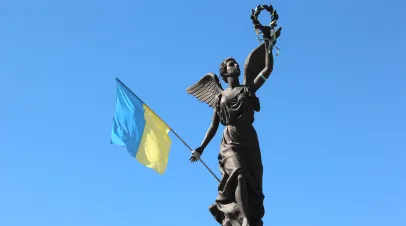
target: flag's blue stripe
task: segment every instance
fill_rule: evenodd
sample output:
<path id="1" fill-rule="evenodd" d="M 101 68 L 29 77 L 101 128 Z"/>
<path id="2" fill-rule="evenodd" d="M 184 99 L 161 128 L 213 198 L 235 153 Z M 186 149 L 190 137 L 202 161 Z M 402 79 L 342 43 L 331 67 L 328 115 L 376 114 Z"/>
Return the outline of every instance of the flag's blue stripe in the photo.
<path id="1" fill-rule="evenodd" d="M 125 146 L 130 154 L 135 157 L 137 152 L 140 145 L 146 122 L 144 116 L 144 112 L 143 103 L 124 85 L 117 79 L 116 107 L 113 121 L 113 125 L 111 137 L 111 142 L 121 146 Z"/>

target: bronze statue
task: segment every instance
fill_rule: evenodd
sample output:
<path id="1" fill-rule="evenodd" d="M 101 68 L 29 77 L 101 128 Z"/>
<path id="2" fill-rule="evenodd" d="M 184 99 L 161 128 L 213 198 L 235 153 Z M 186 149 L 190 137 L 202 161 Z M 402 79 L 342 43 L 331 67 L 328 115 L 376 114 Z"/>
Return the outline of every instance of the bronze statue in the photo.
<path id="1" fill-rule="evenodd" d="M 213 73 L 208 73 L 195 84 L 187 88 L 187 92 L 207 104 L 214 109 L 211 124 L 200 146 L 193 151 L 190 161 L 195 162 L 199 159 L 204 150 L 216 133 L 220 123 L 225 126 L 222 137 L 218 159 L 222 177 L 218 187 L 218 195 L 214 204 L 208 208 L 218 223 L 224 226 L 262 226 L 265 209 L 263 203 L 264 198 L 262 185 L 263 169 L 260 148 L 256 131 L 252 124 L 254 120 L 254 112 L 260 112 L 260 102 L 256 94 L 257 90 L 261 88 L 270 75 L 273 69 L 273 59 L 272 50 L 275 43 L 280 34 L 281 27 L 275 33 L 274 28 L 276 26 L 277 14 L 270 6 L 259 6 L 259 9 L 267 9 L 272 15 L 271 26 L 261 26 L 256 18 L 258 14 L 258 7 L 254 12 L 252 18 L 256 29 L 262 31 L 264 42 L 249 54 L 244 65 L 244 84 L 239 83 L 240 69 L 239 64 L 231 57 L 225 59 L 220 65 L 220 75 L 224 82 L 228 84 L 228 88 L 223 89 L 217 75 Z"/>

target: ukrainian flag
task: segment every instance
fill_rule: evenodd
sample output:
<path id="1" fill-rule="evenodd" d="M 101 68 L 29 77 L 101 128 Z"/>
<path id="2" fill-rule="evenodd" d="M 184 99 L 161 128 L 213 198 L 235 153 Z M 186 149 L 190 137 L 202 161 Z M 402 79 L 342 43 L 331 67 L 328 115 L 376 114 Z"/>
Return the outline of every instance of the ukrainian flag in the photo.
<path id="1" fill-rule="evenodd" d="M 166 169 L 168 160 L 170 147 L 172 142 L 168 134 L 170 130 L 169 126 L 164 122 L 143 102 L 126 86 L 118 79 L 116 79 L 117 83 L 116 98 L 116 103 L 111 136 L 111 143 L 121 146 L 125 146 L 129 153 L 134 157 L 142 164 L 157 171 L 159 173 L 163 174 Z"/>

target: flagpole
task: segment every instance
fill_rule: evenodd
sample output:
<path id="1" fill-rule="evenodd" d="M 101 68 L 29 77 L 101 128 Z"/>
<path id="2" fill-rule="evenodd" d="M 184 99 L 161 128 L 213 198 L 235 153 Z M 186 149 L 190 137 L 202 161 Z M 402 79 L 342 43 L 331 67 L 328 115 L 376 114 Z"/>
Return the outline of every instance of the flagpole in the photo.
<path id="1" fill-rule="evenodd" d="M 125 87 L 136 97 L 152 112 L 166 125 L 181 142 L 192 152 L 194 151 L 176 132 L 157 114 L 140 98 L 120 80 L 117 77 L 116 79 L 117 81 Z M 198 159 L 219 183 L 220 181 L 220 180 L 206 164 L 199 156 L 199 159 Z"/>

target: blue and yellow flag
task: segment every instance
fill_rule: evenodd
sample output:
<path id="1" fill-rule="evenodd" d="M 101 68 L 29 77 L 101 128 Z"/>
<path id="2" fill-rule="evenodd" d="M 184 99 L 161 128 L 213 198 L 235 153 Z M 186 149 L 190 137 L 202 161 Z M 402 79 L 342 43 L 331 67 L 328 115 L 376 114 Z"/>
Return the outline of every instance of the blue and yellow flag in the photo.
<path id="1" fill-rule="evenodd" d="M 165 122 L 164 122 L 126 86 L 118 79 L 116 79 L 117 83 L 116 98 L 116 105 L 111 136 L 111 143 L 121 146 L 125 146 L 129 153 L 134 157 L 142 164 L 157 171 L 162 174 L 166 170 L 169 154 L 170 147 L 172 142 L 168 134 L 170 129 Z"/>

